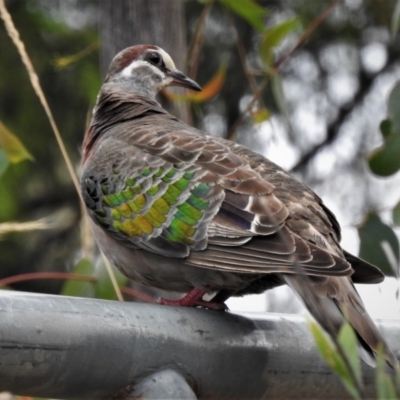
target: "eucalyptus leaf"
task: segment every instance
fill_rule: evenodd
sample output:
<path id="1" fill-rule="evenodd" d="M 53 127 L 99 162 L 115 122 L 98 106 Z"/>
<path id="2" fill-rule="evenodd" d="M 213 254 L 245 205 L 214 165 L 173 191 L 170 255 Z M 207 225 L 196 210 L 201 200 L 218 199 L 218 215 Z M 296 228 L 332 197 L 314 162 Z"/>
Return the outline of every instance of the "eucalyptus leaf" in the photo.
<path id="1" fill-rule="evenodd" d="M 253 0 L 220 0 L 225 6 L 229 8 L 246 21 L 258 31 L 261 32 L 264 30 L 264 17 L 267 15 L 268 11 L 256 2 Z"/>
<path id="2" fill-rule="evenodd" d="M 369 165 L 373 173 L 382 176 L 389 176 L 400 170 L 400 87 L 400 83 L 398 82 L 393 88 L 388 99 L 388 112 L 389 118 L 381 122 L 380 129 L 384 138 L 384 144 L 373 152 L 368 158 Z"/>
<path id="3" fill-rule="evenodd" d="M 346 389 L 351 395 L 355 399 L 359 399 L 361 398 L 357 389 L 352 380 L 350 371 L 348 369 L 344 361 L 341 357 L 333 343 L 331 341 L 315 321 L 308 321 L 308 325 L 314 338 L 316 344 L 319 351 L 321 355 L 325 361 L 334 371 L 338 375 Z"/>
<path id="4" fill-rule="evenodd" d="M 281 76 L 277 73 L 272 76 L 271 83 L 271 87 L 274 98 L 274 99 L 281 114 L 283 114 L 288 122 L 290 121 L 289 117 L 289 113 L 283 89 L 282 81 Z"/>
<path id="5" fill-rule="evenodd" d="M 400 0 L 397 0 L 396 5 L 393 12 L 391 20 L 391 32 L 392 40 L 394 40 L 398 31 L 400 27 Z"/>
<path id="6" fill-rule="evenodd" d="M 388 257 L 387 250 L 385 253 L 385 246 L 389 246 L 397 264 L 399 263 L 399 243 L 397 237 L 392 228 L 382 222 L 378 215 L 374 213 L 370 213 L 362 225 L 357 229 L 360 237 L 360 249 L 359 256 L 363 259 L 377 266 L 387 275 L 393 276 L 394 272 L 391 264 L 391 260 Z"/>
<path id="7" fill-rule="evenodd" d="M 388 102 L 388 115 L 390 119 L 391 119 L 393 123 L 393 127 L 392 131 L 395 131 L 400 132 L 400 82 L 397 82 L 391 91 L 389 95 Z"/>
<path id="8" fill-rule="evenodd" d="M 262 108 L 262 109 L 255 111 L 257 112 L 252 113 L 253 121 L 256 124 L 258 124 L 268 120 L 271 116 L 272 115 L 270 110 L 265 108 Z"/>
<path id="9" fill-rule="evenodd" d="M 361 366 L 360 359 L 358 355 L 358 345 L 356 336 L 353 329 L 350 324 L 347 322 L 342 325 L 339 333 L 338 340 L 339 343 L 347 357 L 349 363 L 358 382 L 361 383 Z"/>
<path id="10" fill-rule="evenodd" d="M 388 176 L 392 175 L 397 172 L 400 168 L 400 129 L 399 131 L 393 132 L 385 138 L 385 144 L 381 148 L 376 150 L 369 156 L 368 160 L 371 171 L 376 174 L 382 176 Z"/>
<path id="11" fill-rule="evenodd" d="M 393 221 L 396 225 L 400 226 L 400 201 L 393 210 Z"/>
<path id="12" fill-rule="evenodd" d="M 7 168 L 9 164 L 8 158 L 7 157 L 4 151 L 0 147 L 0 176 L 4 173 Z"/>
<path id="13" fill-rule="evenodd" d="M 95 297 L 95 293 L 94 284 L 90 282 L 85 281 L 71 280 L 67 280 L 64 284 L 60 294 L 68 296 L 87 297 Z M 75 274 L 90 275 L 94 275 L 95 269 L 93 265 L 88 259 L 83 259 L 78 262 L 73 271 Z"/>
<path id="14" fill-rule="evenodd" d="M 391 120 L 390 119 L 386 119 L 382 121 L 380 125 L 380 130 L 384 138 L 388 138 L 392 132 L 393 128 L 393 124 Z"/>
<path id="15" fill-rule="evenodd" d="M 32 156 L 26 149 L 20 140 L 14 134 L 10 132 L 6 126 L 0 121 L 0 147 L 3 151 L 11 163 L 17 163 L 26 159 L 33 160 Z"/>
<path id="16" fill-rule="evenodd" d="M 104 263 L 101 263 L 99 267 L 96 272 L 98 279 L 94 286 L 95 290 L 95 297 L 100 299 L 104 299 L 113 300 L 118 299 L 113 285 Z M 117 282 L 120 287 L 124 286 L 128 281 L 128 280 L 117 268 L 113 267 L 112 268 Z"/>
<path id="17" fill-rule="evenodd" d="M 376 357 L 376 381 L 377 395 L 377 399 L 382 400 L 393 399 L 397 399 L 396 393 L 393 382 L 389 376 L 385 371 L 385 367 L 386 363 L 385 360 L 383 347 L 380 345 L 377 352 Z"/>
<path id="18" fill-rule="evenodd" d="M 260 46 L 260 55 L 265 67 L 270 68 L 274 62 L 273 51 L 289 34 L 299 27 L 299 18 L 294 18 L 285 21 L 269 29 L 264 33 Z"/>

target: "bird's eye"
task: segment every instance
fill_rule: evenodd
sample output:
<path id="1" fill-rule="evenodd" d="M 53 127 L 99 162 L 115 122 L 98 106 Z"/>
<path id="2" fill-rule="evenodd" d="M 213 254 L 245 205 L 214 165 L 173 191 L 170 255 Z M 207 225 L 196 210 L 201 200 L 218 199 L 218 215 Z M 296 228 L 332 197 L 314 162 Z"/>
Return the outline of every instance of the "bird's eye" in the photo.
<path id="1" fill-rule="evenodd" d="M 163 65 L 163 61 L 162 58 L 159 53 L 153 52 L 150 53 L 149 52 L 146 58 L 148 61 L 154 65 L 159 66 L 159 67 Z"/>

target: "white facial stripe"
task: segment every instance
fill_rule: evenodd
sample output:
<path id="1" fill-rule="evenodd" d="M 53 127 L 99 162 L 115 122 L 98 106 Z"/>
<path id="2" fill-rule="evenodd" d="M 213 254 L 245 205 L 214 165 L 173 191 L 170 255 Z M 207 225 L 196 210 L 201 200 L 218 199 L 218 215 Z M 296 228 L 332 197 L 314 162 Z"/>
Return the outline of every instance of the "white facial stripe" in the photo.
<path id="1" fill-rule="evenodd" d="M 157 74 L 163 79 L 165 78 L 165 75 L 160 69 L 146 61 L 142 60 L 136 60 L 130 64 L 121 71 L 121 75 L 125 77 L 131 77 L 134 70 L 144 66 L 153 70 L 153 72 Z"/>
<path id="2" fill-rule="evenodd" d="M 158 47 L 158 51 L 162 57 L 164 61 L 165 65 L 168 70 L 172 71 L 176 69 L 175 65 L 172 59 L 169 54 L 164 51 L 163 49 L 159 48 Z"/>

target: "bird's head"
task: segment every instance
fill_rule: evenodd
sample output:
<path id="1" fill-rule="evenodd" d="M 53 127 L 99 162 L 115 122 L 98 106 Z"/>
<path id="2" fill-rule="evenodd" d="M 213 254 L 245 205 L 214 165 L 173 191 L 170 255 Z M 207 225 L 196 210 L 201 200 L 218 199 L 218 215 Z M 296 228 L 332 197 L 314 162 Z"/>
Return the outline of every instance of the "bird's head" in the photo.
<path id="1" fill-rule="evenodd" d="M 193 80 L 187 77 L 181 72 L 177 70 L 171 57 L 162 49 L 153 45 L 137 45 L 123 50 L 115 56 L 110 65 L 105 83 L 110 83 L 115 84 L 129 92 L 135 93 L 154 98 L 159 91 L 168 86 L 179 86 L 198 91 L 202 88 Z"/>

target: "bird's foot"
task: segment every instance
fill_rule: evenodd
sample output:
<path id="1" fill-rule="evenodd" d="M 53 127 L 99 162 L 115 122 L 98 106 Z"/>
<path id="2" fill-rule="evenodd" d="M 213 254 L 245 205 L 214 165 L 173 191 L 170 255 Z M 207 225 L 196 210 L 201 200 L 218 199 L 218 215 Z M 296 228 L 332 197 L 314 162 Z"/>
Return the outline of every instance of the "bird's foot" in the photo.
<path id="1" fill-rule="evenodd" d="M 224 311 L 229 309 L 224 303 L 218 303 L 210 301 L 206 301 L 202 300 L 203 296 L 208 292 L 199 288 L 194 288 L 189 292 L 182 298 L 178 300 L 171 300 L 160 298 L 156 301 L 159 304 L 174 306 L 195 307 L 201 307 L 215 310 L 219 310 Z"/>
<path id="2" fill-rule="evenodd" d="M 197 302 L 196 306 L 200 306 L 200 307 L 214 310 L 219 311 L 229 311 L 229 310 L 228 306 L 224 303 L 221 303 L 209 301 L 200 301 L 198 302 Z"/>

